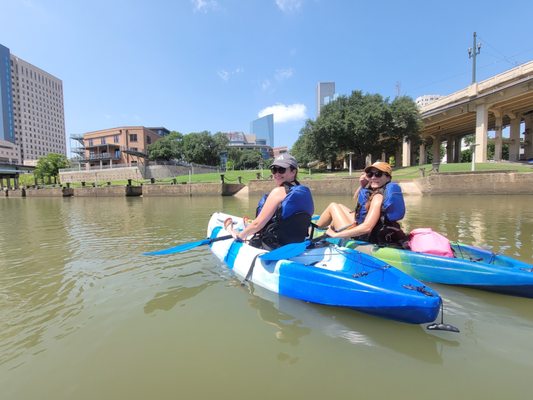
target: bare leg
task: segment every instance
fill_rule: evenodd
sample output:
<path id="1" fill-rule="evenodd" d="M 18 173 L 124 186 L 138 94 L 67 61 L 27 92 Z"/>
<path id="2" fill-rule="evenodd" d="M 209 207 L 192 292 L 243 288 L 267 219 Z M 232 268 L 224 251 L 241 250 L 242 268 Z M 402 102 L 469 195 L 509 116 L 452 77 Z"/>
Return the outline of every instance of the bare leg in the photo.
<path id="1" fill-rule="evenodd" d="M 335 229 L 340 229 L 350 225 L 354 223 L 354 215 L 350 209 L 343 204 L 335 203 L 330 203 L 323 212 L 320 216 L 316 223 L 320 228 L 324 228 L 328 226 L 328 225 Z"/>

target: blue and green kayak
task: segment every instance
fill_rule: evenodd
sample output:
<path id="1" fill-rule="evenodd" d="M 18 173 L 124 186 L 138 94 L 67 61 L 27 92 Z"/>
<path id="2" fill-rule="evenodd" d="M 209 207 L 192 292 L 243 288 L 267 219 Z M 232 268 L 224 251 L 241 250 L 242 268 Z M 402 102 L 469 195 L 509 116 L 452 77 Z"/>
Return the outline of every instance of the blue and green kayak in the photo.
<path id="1" fill-rule="evenodd" d="M 389 247 L 382 247 L 364 242 L 351 240 L 342 244 L 349 248 L 362 250 L 376 258 L 391 265 L 417 279 L 424 282 L 461 286 L 522 297 L 533 298 L 533 265 L 524 262 L 507 256 L 474 246 L 456 242 L 450 242 L 455 257 L 446 257 Z M 339 239 L 327 239 L 333 242 L 339 243 Z"/>

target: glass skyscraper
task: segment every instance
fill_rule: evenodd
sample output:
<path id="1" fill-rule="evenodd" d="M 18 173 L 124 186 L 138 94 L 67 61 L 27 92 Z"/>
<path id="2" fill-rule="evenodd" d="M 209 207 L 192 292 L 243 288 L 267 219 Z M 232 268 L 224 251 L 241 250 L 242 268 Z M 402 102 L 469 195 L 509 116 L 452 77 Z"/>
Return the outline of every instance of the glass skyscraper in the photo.
<path id="1" fill-rule="evenodd" d="M 319 116 L 322 107 L 327 104 L 335 98 L 335 82 L 319 82 L 317 85 L 317 117 Z"/>
<path id="2" fill-rule="evenodd" d="M 250 133 L 255 134 L 256 136 L 256 142 L 258 143 L 262 140 L 264 140 L 266 145 L 273 147 L 274 145 L 274 135 L 273 114 L 269 114 L 255 120 L 251 122 L 250 129 Z"/>
<path id="3" fill-rule="evenodd" d="M 11 68 L 10 53 L 9 49 L 0 44 L 0 140 L 3 140 L 15 143 L 14 121 L 13 114 L 13 103 L 11 85 Z"/>

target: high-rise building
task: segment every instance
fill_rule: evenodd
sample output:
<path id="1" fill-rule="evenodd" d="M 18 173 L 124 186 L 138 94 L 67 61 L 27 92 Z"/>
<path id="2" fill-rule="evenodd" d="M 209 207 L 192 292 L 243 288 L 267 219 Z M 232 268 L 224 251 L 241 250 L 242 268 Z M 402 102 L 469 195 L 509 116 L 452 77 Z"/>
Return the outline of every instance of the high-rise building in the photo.
<path id="1" fill-rule="evenodd" d="M 268 146 L 273 147 L 274 143 L 274 129 L 273 114 L 268 114 L 251 122 L 250 127 L 250 132 L 256 136 L 256 142 L 259 144 L 265 144 Z"/>
<path id="2" fill-rule="evenodd" d="M 317 101 L 317 117 L 319 116 L 322 107 L 327 104 L 335 98 L 335 82 L 319 82 L 317 85 L 316 99 Z"/>
<path id="3" fill-rule="evenodd" d="M 63 97 L 63 88 L 61 80 L 10 53 L 9 49 L 0 44 L 0 99 L 2 107 L 0 111 L 0 157 L 7 159 L 12 163 L 18 163 L 28 165 L 36 165 L 37 159 L 50 153 L 57 153 L 66 155 L 66 142 Z M 10 151 L 4 147 L 9 147 L 9 143 L 14 146 Z M 3 153 L 12 153 L 11 157 Z"/>
<path id="4" fill-rule="evenodd" d="M 18 149 L 15 143 L 13 104 L 11 84 L 10 50 L 0 44 L 0 163 L 17 164 L 21 161 Z"/>

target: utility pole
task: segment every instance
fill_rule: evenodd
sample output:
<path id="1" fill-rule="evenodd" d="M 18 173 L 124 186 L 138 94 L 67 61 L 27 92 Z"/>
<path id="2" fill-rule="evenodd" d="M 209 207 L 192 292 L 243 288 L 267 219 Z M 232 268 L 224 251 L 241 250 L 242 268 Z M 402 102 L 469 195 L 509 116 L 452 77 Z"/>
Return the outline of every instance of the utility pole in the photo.
<path id="1" fill-rule="evenodd" d="M 473 34 L 473 47 L 468 49 L 468 52 L 469 58 L 472 58 L 472 83 L 473 85 L 476 81 L 476 55 L 480 54 L 481 44 L 481 43 L 477 44 L 476 41 L 477 35 L 475 31 Z"/>

